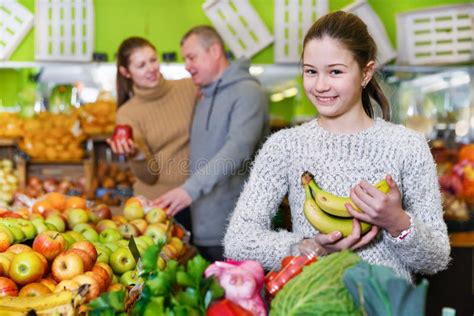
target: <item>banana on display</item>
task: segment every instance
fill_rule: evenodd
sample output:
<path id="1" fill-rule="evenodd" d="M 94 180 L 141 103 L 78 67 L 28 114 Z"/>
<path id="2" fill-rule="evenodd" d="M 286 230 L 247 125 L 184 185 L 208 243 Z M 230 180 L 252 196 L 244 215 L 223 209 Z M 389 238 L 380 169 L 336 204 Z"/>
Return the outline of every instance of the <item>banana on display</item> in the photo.
<path id="1" fill-rule="evenodd" d="M 16 297 L 10 296 L 0 297 L 0 315 L 5 316 L 27 315 L 34 311 L 35 315 L 75 315 L 75 309 L 74 302 L 76 294 L 69 291 L 62 291 L 57 293 L 52 293 L 47 295 L 32 297 Z"/>
<path id="2" fill-rule="evenodd" d="M 322 190 L 316 183 L 312 174 L 306 171 L 301 178 L 305 191 L 304 214 L 308 221 L 319 231 L 326 234 L 336 231 L 340 231 L 345 238 L 352 233 L 352 217 L 345 207 L 345 203 L 350 203 L 355 208 L 361 211 L 360 209 L 356 208 L 350 197 L 341 197 Z M 385 193 L 389 192 L 389 187 L 384 179 L 375 185 L 376 188 Z M 363 234 L 369 231 L 373 225 L 360 221 L 361 229 L 361 233 Z"/>

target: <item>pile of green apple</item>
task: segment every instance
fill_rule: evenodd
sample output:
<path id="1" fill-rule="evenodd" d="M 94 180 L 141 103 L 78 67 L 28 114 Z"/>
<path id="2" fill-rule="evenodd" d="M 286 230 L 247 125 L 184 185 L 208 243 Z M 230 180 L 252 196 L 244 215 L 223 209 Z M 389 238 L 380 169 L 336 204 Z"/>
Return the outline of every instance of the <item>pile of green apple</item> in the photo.
<path id="1" fill-rule="evenodd" d="M 37 235 L 37 231 L 34 225 L 29 221 L 25 219 L 19 218 L 11 218 L 7 217 L 5 218 L 0 218 L 0 252 L 4 251 L 12 245 L 24 242 L 28 240 L 32 240 Z"/>
<path id="2" fill-rule="evenodd" d="M 143 255 L 150 246 L 161 242 L 166 243 L 162 250 L 164 255 L 158 258 L 158 267 L 164 267 L 166 258 L 178 258 L 185 249 L 184 244 L 180 238 L 170 235 L 169 222 L 166 212 L 162 208 L 151 207 L 146 213 L 143 203 L 140 199 L 133 197 L 125 203 L 123 215 L 116 215 L 109 218 L 98 217 L 92 218 L 88 212 L 80 209 L 70 209 L 65 212 L 68 225 L 72 230 L 64 233 L 67 242 L 71 243 L 71 238 L 78 237 L 77 233 L 94 245 L 97 251 L 98 261 L 109 264 L 121 283 L 125 285 L 137 283 L 138 274 L 134 257 L 128 247 L 129 239 L 133 237 L 139 253 Z"/>

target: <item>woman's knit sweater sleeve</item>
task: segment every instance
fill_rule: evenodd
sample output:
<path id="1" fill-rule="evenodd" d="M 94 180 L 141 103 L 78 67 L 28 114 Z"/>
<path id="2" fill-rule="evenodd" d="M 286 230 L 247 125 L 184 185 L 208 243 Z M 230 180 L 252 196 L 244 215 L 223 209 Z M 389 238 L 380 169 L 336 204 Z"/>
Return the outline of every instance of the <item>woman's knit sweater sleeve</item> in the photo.
<path id="1" fill-rule="evenodd" d="M 387 231 L 383 232 L 388 241 L 388 245 L 400 259 L 411 271 L 428 274 L 435 273 L 446 268 L 449 261 L 450 247 L 446 225 L 443 220 L 442 206 L 436 168 L 429 148 L 425 140 L 421 135 L 407 139 L 406 148 L 411 148 L 403 163 L 405 172 L 402 181 L 403 185 L 401 189 L 405 211 L 411 216 L 412 232 L 402 240 L 392 237 Z"/>
<path id="2" fill-rule="evenodd" d="M 226 257 L 236 260 L 245 260 L 252 259 L 261 262 L 265 268 L 270 269 L 278 265 L 282 256 L 287 253 L 290 245 L 299 241 L 303 238 L 301 235 L 282 230 L 274 231 L 271 227 L 271 221 L 288 189 L 288 181 L 287 177 L 289 158 L 285 130 L 271 136 L 263 146 L 256 158 L 248 181 L 245 185 L 232 216 L 224 239 L 225 253 Z"/>

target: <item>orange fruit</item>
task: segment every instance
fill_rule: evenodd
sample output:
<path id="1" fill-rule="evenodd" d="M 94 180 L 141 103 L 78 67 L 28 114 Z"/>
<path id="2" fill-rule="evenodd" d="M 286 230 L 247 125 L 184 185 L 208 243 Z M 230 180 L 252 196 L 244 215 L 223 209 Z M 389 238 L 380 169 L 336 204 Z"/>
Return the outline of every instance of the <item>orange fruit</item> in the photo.
<path id="1" fill-rule="evenodd" d="M 46 198 L 51 204 L 54 208 L 62 212 L 63 211 L 65 210 L 66 206 L 66 197 L 64 194 L 57 192 L 52 192 L 48 194 L 47 194 Z"/>
<path id="2" fill-rule="evenodd" d="M 138 205 L 143 207 L 141 200 L 137 197 L 133 196 L 128 199 L 127 200 L 125 203 L 124 207 L 126 207 L 133 204 L 138 204 Z"/>
<path id="3" fill-rule="evenodd" d="M 66 209 L 73 208 L 87 209 L 86 208 L 86 200 L 83 198 L 76 196 L 70 196 L 66 201 Z"/>
<path id="4" fill-rule="evenodd" d="M 50 202 L 46 199 L 40 199 L 42 200 L 38 200 L 33 204 L 32 209 L 32 211 L 35 213 L 43 214 L 45 211 L 54 209 L 54 208 Z"/>
<path id="5" fill-rule="evenodd" d="M 17 213 L 23 217 L 24 219 L 28 219 L 30 214 L 30 212 L 28 208 L 26 207 L 20 207 L 17 209 Z"/>

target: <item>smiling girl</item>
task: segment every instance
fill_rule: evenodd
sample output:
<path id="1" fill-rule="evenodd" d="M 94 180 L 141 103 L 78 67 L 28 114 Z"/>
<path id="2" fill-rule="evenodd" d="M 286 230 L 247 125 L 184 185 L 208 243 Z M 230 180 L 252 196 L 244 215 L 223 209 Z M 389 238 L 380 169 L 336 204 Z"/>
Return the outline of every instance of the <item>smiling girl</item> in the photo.
<path id="1" fill-rule="evenodd" d="M 249 179 L 239 199 L 229 225 L 224 242 L 226 256 L 235 260 L 258 260 L 268 269 L 277 266 L 293 244 L 297 244 L 300 252 L 324 255 L 344 249 L 352 249 L 368 262 L 391 267 L 400 275 L 410 280 L 412 272 L 433 273 L 445 269 L 449 260 L 450 247 L 443 216 L 435 166 L 426 139 L 402 126 L 389 123 L 390 115 L 389 104 L 373 75 L 375 70 L 376 45 L 365 24 L 355 15 L 339 11 L 320 18 L 307 32 L 303 45 L 303 81 L 306 94 L 320 114 L 316 119 L 303 125 L 276 133 L 269 138 L 257 156 Z M 306 219 L 303 213 L 305 195 L 300 179 L 304 171 L 310 171 L 322 189 L 340 196 L 349 196 L 364 213 L 357 212 L 348 204 L 348 210 L 354 218 L 352 233 L 344 238 L 339 230 L 326 234 L 318 232 Z M 286 193 L 289 196 L 293 231 L 271 231 L 271 220 Z M 384 194 L 371 186 L 384 178 L 390 186 L 390 193 Z M 365 234 L 361 234 L 359 220 L 371 223 L 373 228 Z M 381 113 L 382 118 L 377 117 L 376 113 Z M 374 100 L 378 108 L 372 106 Z"/>

